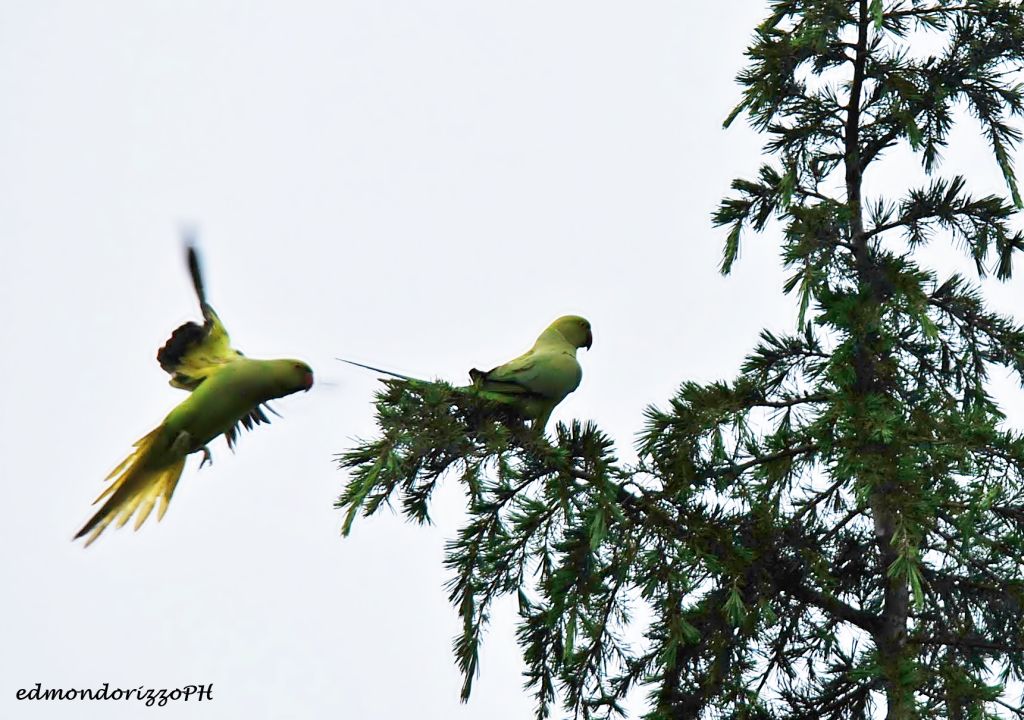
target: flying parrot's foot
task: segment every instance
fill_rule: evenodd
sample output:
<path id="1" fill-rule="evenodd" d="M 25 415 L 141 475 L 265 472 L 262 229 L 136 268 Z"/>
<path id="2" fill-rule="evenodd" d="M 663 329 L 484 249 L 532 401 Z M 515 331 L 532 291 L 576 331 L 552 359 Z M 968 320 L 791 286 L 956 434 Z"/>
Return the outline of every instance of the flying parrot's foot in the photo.
<path id="1" fill-rule="evenodd" d="M 212 456 L 211 452 L 207 446 L 202 446 L 201 450 L 203 454 L 203 458 L 200 464 L 199 468 L 201 469 L 204 465 L 209 464 L 212 466 Z"/>

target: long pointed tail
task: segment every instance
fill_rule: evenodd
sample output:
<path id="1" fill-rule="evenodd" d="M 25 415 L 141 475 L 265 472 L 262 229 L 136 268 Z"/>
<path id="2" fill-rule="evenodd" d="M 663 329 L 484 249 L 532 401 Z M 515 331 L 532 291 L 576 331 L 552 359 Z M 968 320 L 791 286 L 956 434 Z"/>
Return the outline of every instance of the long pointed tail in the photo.
<path id="1" fill-rule="evenodd" d="M 162 500 L 157 516 L 158 520 L 163 517 L 184 467 L 186 455 L 171 458 L 161 463 L 160 452 L 156 445 L 158 441 L 165 440 L 162 425 L 135 443 L 135 450 L 106 478 L 113 481 L 93 503 L 106 499 L 102 506 L 78 532 L 74 539 L 89 535 L 84 546 L 88 547 L 115 520 L 120 528 L 138 511 L 134 526 L 136 531 L 149 516 L 158 500 Z"/>
<path id="2" fill-rule="evenodd" d="M 428 384 L 431 382 L 398 373 L 342 358 L 335 358 L 336 360 L 386 375 L 411 382 Z"/>
<path id="3" fill-rule="evenodd" d="M 504 404 L 518 404 L 523 402 L 525 389 L 521 386 L 510 383 L 492 383 L 489 387 L 485 381 L 487 373 L 478 370 L 474 368 L 469 371 L 474 384 L 466 386 L 456 386 L 452 388 L 456 392 L 473 394 L 492 401 Z M 353 361 L 342 358 L 335 358 L 336 360 L 409 382 L 427 385 L 435 384 L 433 382 Z"/>

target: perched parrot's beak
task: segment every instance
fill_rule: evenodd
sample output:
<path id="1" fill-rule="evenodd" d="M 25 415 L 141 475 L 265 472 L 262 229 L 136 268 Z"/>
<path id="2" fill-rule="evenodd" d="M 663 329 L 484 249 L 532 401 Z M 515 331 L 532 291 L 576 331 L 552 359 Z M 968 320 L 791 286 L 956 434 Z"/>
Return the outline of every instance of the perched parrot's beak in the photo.
<path id="1" fill-rule="evenodd" d="M 588 329 L 586 338 L 586 342 L 584 346 L 588 351 L 591 347 L 593 342 L 593 338 L 592 331 Z"/>

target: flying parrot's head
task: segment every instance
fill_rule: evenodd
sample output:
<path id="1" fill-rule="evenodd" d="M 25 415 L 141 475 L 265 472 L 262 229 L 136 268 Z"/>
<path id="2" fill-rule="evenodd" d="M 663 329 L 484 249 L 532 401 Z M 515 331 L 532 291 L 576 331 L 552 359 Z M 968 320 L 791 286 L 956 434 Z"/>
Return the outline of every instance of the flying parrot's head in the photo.
<path id="1" fill-rule="evenodd" d="M 548 328 L 558 331 L 570 344 L 577 348 L 583 347 L 589 350 L 592 346 L 593 338 L 591 326 L 588 320 L 582 317 L 574 315 L 566 315 L 555 320 Z"/>
<path id="2" fill-rule="evenodd" d="M 271 361 L 273 365 L 273 375 L 280 393 L 280 397 L 300 391 L 307 391 L 313 386 L 313 372 L 309 365 L 302 361 L 290 359 Z"/>

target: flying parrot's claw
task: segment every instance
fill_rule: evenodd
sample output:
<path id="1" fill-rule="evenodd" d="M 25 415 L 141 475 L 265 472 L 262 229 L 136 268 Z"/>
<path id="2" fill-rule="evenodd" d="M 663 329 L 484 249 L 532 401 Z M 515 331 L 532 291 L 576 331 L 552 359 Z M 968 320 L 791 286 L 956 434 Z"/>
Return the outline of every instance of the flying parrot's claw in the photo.
<path id="1" fill-rule="evenodd" d="M 200 464 L 199 468 L 201 469 L 204 465 L 208 464 L 212 466 L 212 456 L 211 452 L 207 446 L 202 446 L 201 450 L 203 454 L 203 458 Z"/>

